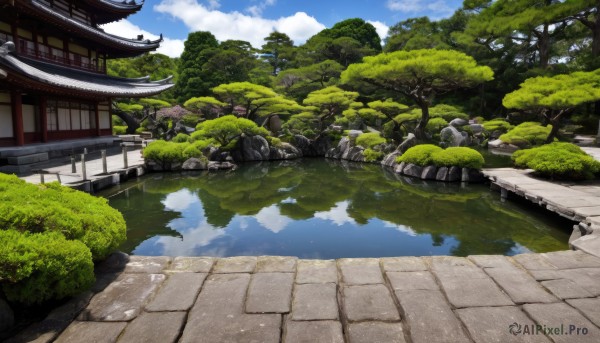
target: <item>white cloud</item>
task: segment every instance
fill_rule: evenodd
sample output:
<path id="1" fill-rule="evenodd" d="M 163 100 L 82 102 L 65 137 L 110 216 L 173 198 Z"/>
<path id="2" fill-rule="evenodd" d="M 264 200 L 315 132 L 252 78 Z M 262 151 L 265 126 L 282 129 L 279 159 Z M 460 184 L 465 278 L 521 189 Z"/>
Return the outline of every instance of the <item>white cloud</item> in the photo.
<path id="1" fill-rule="evenodd" d="M 276 0 L 265 0 L 256 5 L 251 6 L 246 9 L 247 13 L 248 12 L 252 15 L 257 17 L 261 15 L 263 11 L 266 7 L 274 5 L 276 2 Z"/>
<path id="2" fill-rule="evenodd" d="M 383 221 L 384 227 L 391 228 L 395 229 L 410 236 L 416 236 L 417 234 L 412 228 L 402 225 L 397 224 L 387 221 Z"/>
<path id="3" fill-rule="evenodd" d="M 303 43 L 313 35 L 324 29 L 324 25 L 320 23 L 313 17 L 303 12 L 298 12 L 290 16 L 277 19 L 266 19 L 256 15 L 247 15 L 236 11 L 227 13 L 209 8 L 195 0 L 162 0 L 158 5 L 154 6 L 154 10 L 160 13 L 169 14 L 175 18 L 179 19 L 192 31 L 209 31 L 220 41 L 231 39 L 236 39 L 248 41 L 255 47 L 261 47 L 264 43 L 263 39 L 275 30 L 285 33 L 297 44 Z M 274 1 L 262 1 L 261 3 L 269 3 Z"/>
<path id="4" fill-rule="evenodd" d="M 220 7 L 220 0 L 208 0 L 208 5 L 210 9 L 215 9 Z"/>
<path id="5" fill-rule="evenodd" d="M 159 36 L 144 30 L 137 26 L 127 20 L 120 20 L 122 21 L 108 23 L 102 26 L 105 32 L 125 38 L 137 38 L 138 35 L 143 35 L 145 39 L 155 40 L 159 38 Z M 165 37 L 156 52 L 172 57 L 179 57 L 184 49 L 184 41 L 179 39 L 172 39 Z"/>
<path id="6" fill-rule="evenodd" d="M 439 18 L 451 15 L 455 10 L 449 7 L 446 1 L 442 0 L 388 0 L 387 5 L 386 3 L 387 8 L 393 11 L 398 11 L 406 13 L 424 12 L 425 11 L 434 13 L 434 15 L 428 14 L 429 17 L 433 19 Z"/>
<path id="7" fill-rule="evenodd" d="M 347 223 L 350 224 L 356 224 L 355 220 L 349 216 L 347 210 L 349 205 L 348 201 L 337 202 L 335 207 L 332 208 L 328 211 L 324 211 L 316 212 L 314 215 L 315 218 L 319 218 L 324 220 L 328 220 L 332 222 L 338 226 L 341 226 Z"/>
<path id="8" fill-rule="evenodd" d="M 292 221 L 291 219 L 281 214 L 279 209 L 276 204 L 262 209 L 254 216 L 260 225 L 269 230 L 275 233 L 279 232 L 286 228 Z"/>
<path id="9" fill-rule="evenodd" d="M 378 21 L 372 21 L 368 20 L 367 22 L 374 26 L 378 34 L 382 40 L 386 38 L 388 36 L 389 28 L 385 23 Z"/>
<path id="10" fill-rule="evenodd" d="M 165 207 L 165 209 L 178 212 L 182 212 L 188 208 L 192 204 L 198 202 L 198 197 L 190 192 L 190 191 L 184 188 L 176 192 L 168 194 L 165 199 L 161 201 Z"/>

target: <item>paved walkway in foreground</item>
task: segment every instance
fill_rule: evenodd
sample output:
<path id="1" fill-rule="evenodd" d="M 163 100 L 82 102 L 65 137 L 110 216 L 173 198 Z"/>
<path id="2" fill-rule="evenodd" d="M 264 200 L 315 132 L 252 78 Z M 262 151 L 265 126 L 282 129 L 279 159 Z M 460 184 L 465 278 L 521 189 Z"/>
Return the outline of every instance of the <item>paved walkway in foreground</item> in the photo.
<path id="1" fill-rule="evenodd" d="M 60 174 L 61 182 L 64 184 L 73 183 L 82 181 L 82 166 L 78 156 L 76 167 L 76 173 L 72 173 L 72 168 L 70 163 L 66 163 L 62 165 L 54 167 L 44 168 L 46 171 Z M 102 160 L 98 154 L 90 155 L 90 160 L 86 161 L 86 171 L 88 180 L 93 180 L 103 174 Z M 124 169 L 124 159 L 122 154 L 107 156 L 107 169 L 108 173 L 117 172 Z M 140 149 L 136 150 L 128 151 L 127 155 L 128 165 L 129 168 L 145 164 Z M 41 179 L 39 174 L 28 175 L 20 178 L 28 182 L 39 184 Z M 46 182 L 58 181 L 56 175 L 50 174 L 44 176 Z"/>
<path id="2" fill-rule="evenodd" d="M 59 342 L 238 342 L 427 342 L 600 342 L 600 258 L 578 251 L 562 251 L 542 254 L 523 254 L 512 257 L 498 256 L 443 257 L 318 260 L 300 260 L 289 257 L 236 257 L 232 258 L 142 257 L 114 254 L 100 267 L 95 294 L 89 293 L 56 310 L 44 321 L 21 333 L 14 341 Z M 535 325 L 547 328 L 545 332 L 536 332 Z M 72 316 L 78 313 L 77 319 L 71 322 Z"/>

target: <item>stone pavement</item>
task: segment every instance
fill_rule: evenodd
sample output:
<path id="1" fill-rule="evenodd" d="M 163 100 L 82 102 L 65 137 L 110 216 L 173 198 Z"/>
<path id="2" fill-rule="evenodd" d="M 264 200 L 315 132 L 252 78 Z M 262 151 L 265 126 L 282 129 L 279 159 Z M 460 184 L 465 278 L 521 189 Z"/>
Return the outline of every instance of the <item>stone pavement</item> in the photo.
<path id="1" fill-rule="evenodd" d="M 243 257 L 221 258 L 195 257 L 148 257 L 114 254 L 97 268 L 98 280 L 93 290 L 55 310 L 42 322 L 33 325 L 8 342 L 280 342 L 428 342 L 600 342 L 600 258 L 578 251 L 561 251 L 541 254 L 524 254 L 515 256 L 425 257 L 410 257 L 367 259 L 301 260 L 291 257 Z"/>

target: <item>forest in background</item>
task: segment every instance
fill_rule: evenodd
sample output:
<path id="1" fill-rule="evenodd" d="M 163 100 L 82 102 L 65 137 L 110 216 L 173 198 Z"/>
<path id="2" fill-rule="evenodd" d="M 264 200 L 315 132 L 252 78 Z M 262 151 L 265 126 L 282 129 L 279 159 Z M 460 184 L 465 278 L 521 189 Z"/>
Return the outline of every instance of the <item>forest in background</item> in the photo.
<path id="1" fill-rule="evenodd" d="M 467 0 L 450 18 L 434 21 L 426 17 L 407 19 L 392 26 L 386 39 L 383 43 L 372 25 L 359 18 L 345 20 L 320 32 L 298 46 L 284 33 L 274 32 L 265 38 L 265 44 L 259 49 L 253 48 L 248 42 L 236 40 L 219 41 L 209 32 L 194 32 L 189 34 L 181 58 L 173 59 L 161 54 L 149 54 L 137 58 L 113 60 L 108 63 L 109 74 L 124 77 L 136 77 L 148 75 L 157 80 L 173 74 L 177 86 L 157 97 L 173 105 L 186 103 L 189 99 L 214 96 L 213 90 L 216 86 L 238 82 L 248 82 L 265 87 L 300 104 L 312 93 L 333 85 L 359 94 L 351 100 L 364 104 L 387 99 L 402 104 L 411 104 L 410 100 L 402 94 L 364 83 L 341 84 L 340 75 L 349 65 L 361 62 L 364 57 L 387 52 L 427 49 L 454 50 L 473 57 L 478 65 L 490 66 L 494 75 L 493 79 L 474 87 L 433 93 L 429 100 L 432 106 L 442 104 L 453 106 L 471 117 L 505 117 L 512 111 L 501 105 L 505 95 L 515 90 L 528 78 L 600 69 L 600 2 L 588 0 L 563 1 L 551 0 Z M 586 131 L 595 132 L 600 112 L 600 105 L 589 102 L 577 107 L 570 118 Z M 197 105 L 194 112 L 203 114 Z"/>

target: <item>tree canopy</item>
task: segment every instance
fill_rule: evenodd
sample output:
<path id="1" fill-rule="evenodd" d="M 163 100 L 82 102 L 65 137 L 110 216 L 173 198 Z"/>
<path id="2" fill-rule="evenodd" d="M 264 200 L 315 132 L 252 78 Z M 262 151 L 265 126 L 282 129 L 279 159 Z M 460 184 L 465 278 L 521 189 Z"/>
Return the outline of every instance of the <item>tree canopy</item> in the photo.
<path id="1" fill-rule="evenodd" d="M 508 108 L 513 108 L 522 110 L 533 111 L 545 117 L 553 126 L 552 130 L 547 138 L 547 142 L 552 142 L 558 132 L 560 125 L 560 119 L 564 116 L 569 114 L 579 105 L 600 100 L 600 69 L 590 72 L 576 72 L 569 74 L 562 74 L 551 77 L 538 77 L 530 78 L 521 84 L 520 88 L 506 95 L 503 100 L 503 104 Z"/>
<path id="2" fill-rule="evenodd" d="M 493 72 L 488 66 L 478 66 L 473 58 L 463 53 L 449 50 L 442 50 L 422 49 L 424 50 L 400 51 L 363 58 L 365 62 L 351 65 L 340 75 L 343 83 L 365 82 L 402 95 L 414 101 L 422 109 L 422 116 L 415 130 L 417 138 L 425 138 L 425 128 L 429 119 L 429 108 L 433 96 L 459 88 L 467 88 L 493 79 Z"/>

